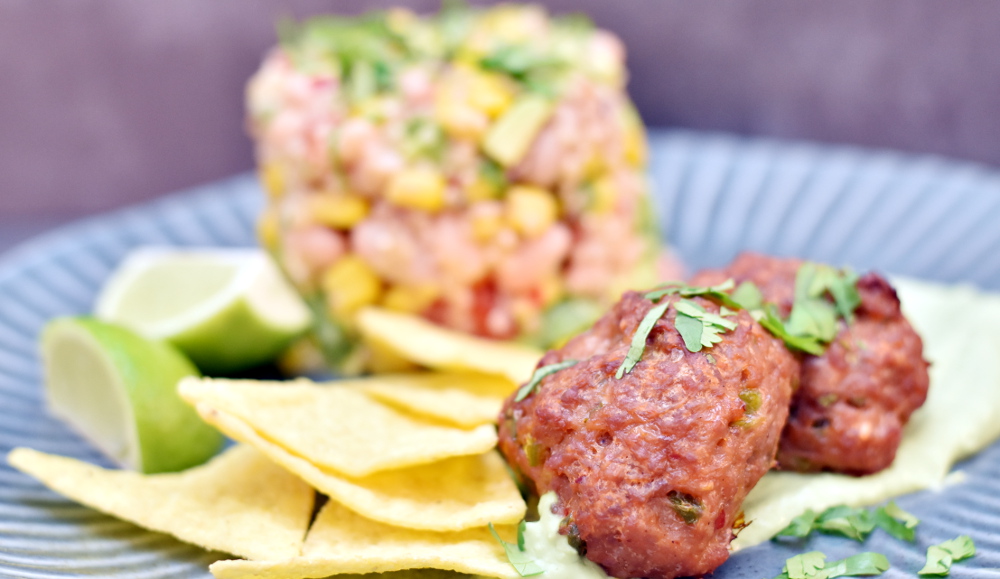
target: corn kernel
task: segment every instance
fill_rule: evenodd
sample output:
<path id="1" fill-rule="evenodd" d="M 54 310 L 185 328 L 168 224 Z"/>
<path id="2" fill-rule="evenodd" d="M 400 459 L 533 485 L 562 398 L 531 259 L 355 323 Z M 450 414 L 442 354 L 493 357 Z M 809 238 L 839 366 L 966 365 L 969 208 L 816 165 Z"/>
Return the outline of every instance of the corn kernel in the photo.
<path id="1" fill-rule="evenodd" d="M 438 296 L 438 292 L 434 288 L 427 286 L 393 286 L 386 291 L 381 305 L 387 309 L 405 313 L 420 313 L 428 308 Z"/>
<path id="2" fill-rule="evenodd" d="M 388 200 L 396 205 L 434 212 L 441 210 L 444 206 L 445 200 L 445 181 L 439 170 L 429 167 L 412 167 L 403 170 L 393 176 L 389 184 L 386 195 Z"/>
<path id="3" fill-rule="evenodd" d="M 286 185 L 283 170 L 276 162 L 268 162 L 262 164 L 258 171 L 258 176 L 262 186 L 266 193 L 272 198 L 276 199 L 281 197 L 285 191 Z"/>
<path id="4" fill-rule="evenodd" d="M 482 242 L 488 241 L 497 235 L 504 225 L 503 219 L 501 215 L 493 214 L 480 214 L 472 216 L 472 230 L 473 236 L 477 241 Z"/>
<path id="5" fill-rule="evenodd" d="M 489 127 L 489 120 L 487 116 L 447 91 L 440 91 L 435 100 L 435 119 L 449 136 L 461 139 L 469 139 L 479 141 Z"/>
<path id="6" fill-rule="evenodd" d="M 277 212 L 272 208 L 264 211 L 260 216 L 256 224 L 256 229 L 257 237 L 263 247 L 269 251 L 273 252 L 277 251 L 279 232 L 279 221 Z"/>
<path id="7" fill-rule="evenodd" d="M 526 237 L 537 237 L 549 229 L 556 220 L 558 215 L 558 207 L 555 199 L 548 191 L 534 186 L 515 186 L 508 191 L 505 210 L 505 217 L 512 227 Z"/>
<path id="8" fill-rule="evenodd" d="M 349 229 L 368 216 L 369 208 L 368 202 L 364 199 L 355 195 L 340 195 L 325 195 L 313 198 L 310 203 L 312 217 L 315 222 L 336 229 Z"/>
<path id="9" fill-rule="evenodd" d="M 554 275 L 545 277 L 538 286 L 539 299 L 542 307 L 544 308 L 560 300 L 564 294 L 564 286 L 560 276 Z"/>
<path id="10" fill-rule="evenodd" d="M 642 167 L 647 163 L 648 155 L 648 146 L 645 131 L 643 127 L 642 122 L 637 113 L 633 111 L 628 111 L 625 118 L 625 128 L 624 149 L 625 161 L 634 167 Z"/>
<path id="11" fill-rule="evenodd" d="M 498 75 L 493 73 L 478 72 L 472 74 L 469 90 L 469 101 L 470 105 L 494 119 L 508 109 L 513 101 L 514 94 L 504 79 Z"/>
<path id="12" fill-rule="evenodd" d="M 483 201 L 488 201 L 498 198 L 501 190 L 497 183 L 482 175 L 478 175 L 474 181 L 467 186 L 465 190 L 468 201 L 473 203 Z"/>
<path id="13" fill-rule="evenodd" d="M 324 272 L 321 283 L 323 289 L 327 297 L 328 306 L 332 314 L 340 320 L 347 320 L 360 308 L 378 302 L 382 292 L 381 281 L 372 269 L 360 258 L 354 255 L 348 255 L 338 260 Z"/>
<path id="14" fill-rule="evenodd" d="M 600 179 L 593 184 L 593 199 L 590 208 L 594 213 L 601 214 L 606 214 L 613 211 L 617 200 L 617 188 L 613 180 L 609 177 L 605 177 Z"/>

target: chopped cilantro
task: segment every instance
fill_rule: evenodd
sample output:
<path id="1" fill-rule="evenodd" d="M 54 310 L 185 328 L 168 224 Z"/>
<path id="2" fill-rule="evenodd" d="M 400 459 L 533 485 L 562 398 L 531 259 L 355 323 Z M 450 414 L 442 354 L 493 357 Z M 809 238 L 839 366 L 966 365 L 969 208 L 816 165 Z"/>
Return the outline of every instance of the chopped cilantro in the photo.
<path id="1" fill-rule="evenodd" d="M 858 554 L 845 559 L 829 563 L 825 562 L 826 557 L 822 552 L 815 551 L 792 557 L 788 559 L 782 573 L 774 579 L 832 579 L 837 577 L 854 576 L 869 576 L 880 575 L 891 567 L 885 556 L 877 553 L 869 552 Z"/>
<path id="2" fill-rule="evenodd" d="M 731 298 L 744 309 L 752 311 L 762 309 L 764 302 L 762 293 L 758 287 L 753 282 L 745 281 L 738 286 L 731 294 Z"/>
<path id="3" fill-rule="evenodd" d="M 640 323 L 633 337 L 628 351 L 625 358 L 616 373 L 616 378 L 621 379 L 624 374 L 631 372 L 640 359 L 644 351 L 647 339 L 652 329 L 656 323 L 664 314 L 669 306 L 670 302 L 665 300 L 649 310 L 646 315 Z"/>
<path id="4" fill-rule="evenodd" d="M 793 519 L 789 525 L 775 536 L 776 540 L 782 538 L 807 538 L 813 531 L 839 535 L 862 542 L 868 537 L 875 528 L 881 528 L 894 537 L 902 540 L 914 541 L 914 529 L 920 520 L 891 502 L 889 505 L 872 510 L 842 506 L 834 506 L 818 514 L 811 509 Z"/>
<path id="5" fill-rule="evenodd" d="M 813 551 L 799 555 L 787 559 L 784 571 L 788 574 L 789 579 L 806 579 L 810 577 L 814 577 L 819 571 L 825 568 L 826 560 L 826 555 L 818 551 Z"/>
<path id="6" fill-rule="evenodd" d="M 676 303 L 677 314 L 675 321 L 675 327 L 681 335 L 688 350 L 694 352 L 701 351 L 703 347 L 710 347 L 722 339 L 718 336 L 725 331 L 735 329 L 736 323 L 724 318 L 735 313 L 725 308 L 742 309 L 726 292 L 733 289 L 735 283 L 731 279 L 716 286 L 706 287 L 687 286 L 679 282 L 670 282 L 663 287 L 646 293 L 644 297 L 652 301 L 662 300 L 649 310 L 637 328 L 625 358 L 616 373 L 616 378 L 620 379 L 632 370 L 641 358 L 650 332 L 657 322 L 666 313 L 670 302 L 664 299 L 669 296 L 677 295 L 683 298 L 694 297 L 703 297 L 720 303 L 723 307 L 719 314 L 712 314 L 706 311 L 698 304 L 689 300 L 681 300 Z"/>
<path id="7" fill-rule="evenodd" d="M 812 533 L 816 520 L 819 514 L 809 508 L 805 513 L 794 518 L 788 526 L 777 534 L 775 537 L 785 537 L 804 538 L 808 536 Z"/>
<path id="8" fill-rule="evenodd" d="M 523 386 L 518 391 L 514 401 L 519 402 L 531 395 L 541 382 L 546 377 L 562 370 L 573 366 L 577 364 L 577 360 L 569 359 L 558 363 L 546 365 L 535 370 L 530 380 Z"/>
<path id="9" fill-rule="evenodd" d="M 925 566 L 919 571 L 917 575 L 932 575 L 943 576 L 948 575 L 952 564 L 971 557 L 976 553 L 974 542 L 970 537 L 964 535 L 948 541 L 928 547 Z"/>
<path id="10" fill-rule="evenodd" d="M 677 314 L 675 320 L 675 327 L 681 335 L 688 350 L 692 352 L 701 351 L 702 347 L 709 348 L 721 341 L 721 333 L 736 329 L 737 323 L 724 318 L 735 313 L 723 306 L 718 314 L 709 313 L 702 306 L 692 301 L 683 299 L 674 304 Z"/>
<path id="11" fill-rule="evenodd" d="M 894 502 L 890 502 L 889 504 L 882 508 L 876 510 L 875 515 L 875 522 L 877 527 L 881 528 L 894 537 L 901 540 L 912 542 L 915 540 L 915 528 L 919 521 L 916 517 L 900 508 Z"/>
<path id="12" fill-rule="evenodd" d="M 488 524 L 489 529 L 494 538 L 502 545 L 506 553 L 508 560 L 520 576 L 524 577 L 542 574 L 545 570 L 525 552 L 524 533 L 526 524 L 523 520 L 518 524 L 517 538 L 516 543 L 509 543 L 503 540 L 496 531 L 492 523 Z"/>

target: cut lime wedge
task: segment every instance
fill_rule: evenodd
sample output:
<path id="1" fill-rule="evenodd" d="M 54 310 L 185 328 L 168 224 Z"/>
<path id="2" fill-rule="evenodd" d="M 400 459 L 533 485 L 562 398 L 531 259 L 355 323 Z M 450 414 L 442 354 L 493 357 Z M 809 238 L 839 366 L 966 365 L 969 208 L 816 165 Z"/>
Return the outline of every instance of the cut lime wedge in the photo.
<path id="1" fill-rule="evenodd" d="M 96 317 L 124 325 L 147 337 L 167 340 L 185 352 L 199 368 L 208 373 L 226 373 L 250 367 L 273 359 L 297 337 L 307 330 L 311 320 L 309 311 L 266 254 L 258 249 L 204 249 L 142 248 L 131 253 L 113 274 L 98 297 Z"/>
<path id="2" fill-rule="evenodd" d="M 179 380 L 199 373 L 195 366 L 175 348 L 167 343 L 146 339 L 125 328 L 88 318 L 60 318 L 49 323 L 42 334 L 41 345 L 45 376 L 46 398 L 51 413 L 62 419 L 122 466 L 147 473 L 179 471 L 202 463 L 215 454 L 225 441 L 221 434 L 203 422 L 194 410 L 181 400 L 175 389 Z"/>

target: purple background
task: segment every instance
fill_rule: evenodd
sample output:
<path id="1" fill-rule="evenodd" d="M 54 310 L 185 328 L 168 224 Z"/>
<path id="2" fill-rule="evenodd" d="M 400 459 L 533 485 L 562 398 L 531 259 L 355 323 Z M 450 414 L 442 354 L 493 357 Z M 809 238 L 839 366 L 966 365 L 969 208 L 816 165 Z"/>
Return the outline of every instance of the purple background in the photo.
<path id="1" fill-rule="evenodd" d="M 395 2 L 292 0 L 173 0 L 166 2 L 127 0 L 0 0 L 0 246 L 66 219 L 138 201 L 252 168 L 251 146 L 243 131 L 242 88 L 274 38 L 273 21 L 280 15 L 302 16 L 325 11 L 354 12 Z M 1000 166 L 1000 1 L 913 2 L 909 0 L 806 2 L 799 0 L 731 0 L 704 2 L 679 0 L 567 1 L 545 1 L 556 12 L 583 11 L 622 36 L 629 47 L 632 93 L 649 124 L 809 139 L 937 153 Z M 423 10 L 437 7 L 436 0 L 407 3 Z"/>

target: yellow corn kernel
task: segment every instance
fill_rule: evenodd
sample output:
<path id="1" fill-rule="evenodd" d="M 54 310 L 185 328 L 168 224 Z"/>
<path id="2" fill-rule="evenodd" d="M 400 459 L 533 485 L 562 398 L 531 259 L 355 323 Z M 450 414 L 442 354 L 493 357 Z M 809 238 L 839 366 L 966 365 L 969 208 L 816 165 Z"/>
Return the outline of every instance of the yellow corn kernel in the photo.
<path id="1" fill-rule="evenodd" d="M 635 167 L 641 167 L 646 165 L 648 158 L 648 146 L 644 127 L 641 119 L 635 111 L 627 111 L 625 119 L 624 152 L 626 162 Z"/>
<path id="2" fill-rule="evenodd" d="M 598 214 L 606 214 L 612 212 L 615 206 L 617 199 L 617 188 L 613 180 L 609 177 L 605 177 L 596 181 L 593 185 L 593 199 L 590 208 L 591 211 Z"/>
<path id="3" fill-rule="evenodd" d="M 478 141 L 485 133 L 489 126 L 489 121 L 488 117 L 448 91 L 440 91 L 435 100 L 435 119 L 450 137 L 462 139 L 468 139 Z"/>
<path id="4" fill-rule="evenodd" d="M 395 311 L 406 313 L 420 313 L 429 308 L 440 293 L 432 287 L 428 286 L 392 286 L 385 293 L 381 303 L 384 308 Z"/>
<path id="5" fill-rule="evenodd" d="M 493 200 L 499 197 L 501 190 L 497 183 L 482 175 L 478 175 L 473 182 L 466 187 L 466 198 L 472 203 L 476 202 Z"/>
<path id="6" fill-rule="evenodd" d="M 260 215 L 256 224 L 256 229 L 257 237 L 262 246 L 269 251 L 273 252 L 277 250 L 279 234 L 279 221 L 277 212 L 273 208 L 269 208 Z"/>
<path id="7" fill-rule="evenodd" d="M 389 184 L 386 194 L 389 201 L 397 205 L 433 212 L 438 211 L 444 207 L 445 199 L 445 181 L 439 170 L 429 167 L 420 166 L 405 169 L 394 175 Z"/>
<path id="8" fill-rule="evenodd" d="M 508 109 L 514 99 L 514 95 L 510 87 L 500 75 L 494 73 L 478 72 L 472 74 L 469 90 L 469 104 L 494 119 Z"/>
<path id="9" fill-rule="evenodd" d="M 360 308 L 377 302 L 381 296 L 382 290 L 381 281 L 372 269 L 360 258 L 354 255 L 347 255 L 336 262 L 324 272 L 321 282 L 321 286 L 327 297 L 328 306 L 332 314 L 340 320 L 347 320 Z"/>
<path id="10" fill-rule="evenodd" d="M 501 215 L 493 214 L 480 214 L 472 216 L 472 233 L 476 241 L 482 242 L 486 242 L 492 239 L 504 227 L 504 222 Z"/>
<path id="11" fill-rule="evenodd" d="M 558 215 L 558 209 L 556 201 L 551 193 L 538 187 L 530 186 L 515 186 L 508 190 L 505 209 L 505 216 L 508 222 L 513 228 L 526 237 L 537 237 L 549 229 L 556 220 Z"/>
<path id="12" fill-rule="evenodd" d="M 564 294 L 564 285 L 559 275 L 547 276 L 542 280 L 538 287 L 541 306 L 544 308 L 549 306 L 560 300 Z"/>
<path id="13" fill-rule="evenodd" d="M 272 198 L 276 199 L 281 197 L 285 190 L 286 186 L 283 169 L 274 161 L 265 163 L 259 167 L 258 176 L 261 184 L 266 193 Z"/>
<path id="14" fill-rule="evenodd" d="M 355 195 L 326 195 L 315 197 L 310 202 L 311 214 L 314 222 L 336 229 L 349 229 L 365 218 L 369 211 L 369 205 L 366 200 Z"/>

